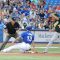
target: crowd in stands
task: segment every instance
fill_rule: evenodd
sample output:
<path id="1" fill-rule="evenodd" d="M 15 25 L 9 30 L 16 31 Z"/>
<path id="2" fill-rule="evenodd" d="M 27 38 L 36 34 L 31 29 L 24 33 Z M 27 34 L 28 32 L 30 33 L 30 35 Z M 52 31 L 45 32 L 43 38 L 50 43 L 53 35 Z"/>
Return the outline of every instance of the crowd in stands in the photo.
<path id="1" fill-rule="evenodd" d="M 21 28 L 21 29 L 25 29 L 26 26 L 32 26 L 34 30 L 35 29 L 47 30 L 51 29 L 52 26 L 50 25 L 53 24 L 54 18 L 52 18 L 50 14 L 53 13 L 57 13 L 56 10 L 57 12 L 56 7 L 52 8 L 50 5 L 47 9 L 44 9 L 44 7 L 46 3 L 47 2 L 43 1 L 42 2 L 39 0 L 3 0 L 5 1 L 0 1 L 0 21 L 1 21 L 5 24 L 6 24 L 12 19 L 10 18 L 15 18 L 16 21 L 20 24 Z M 35 2 L 36 1 L 38 2 Z M 57 6 L 57 8 L 58 8 L 58 7 Z"/>

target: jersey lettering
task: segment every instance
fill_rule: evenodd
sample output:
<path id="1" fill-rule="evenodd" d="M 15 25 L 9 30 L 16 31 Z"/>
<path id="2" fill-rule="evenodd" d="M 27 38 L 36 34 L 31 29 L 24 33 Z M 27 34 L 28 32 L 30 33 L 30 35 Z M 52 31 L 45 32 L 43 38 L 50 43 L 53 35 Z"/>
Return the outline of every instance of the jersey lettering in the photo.
<path id="1" fill-rule="evenodd" d="M 27 40 L 31 41 L 32 39 L 32 34 L 28 34 L 27 39 Z"/>

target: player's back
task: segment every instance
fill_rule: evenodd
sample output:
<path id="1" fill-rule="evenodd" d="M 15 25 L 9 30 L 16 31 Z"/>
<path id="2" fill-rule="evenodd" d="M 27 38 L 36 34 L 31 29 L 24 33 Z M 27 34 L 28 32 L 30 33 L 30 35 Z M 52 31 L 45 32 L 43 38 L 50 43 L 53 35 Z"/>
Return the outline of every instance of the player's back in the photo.
<path id="1" fill-rule="evenodd" d="M 27 31 L 21 34 L 22 39 L 23 37 L 23 42 L 31 44 L 34 39 L 34 35 L 29 31 Z"/>

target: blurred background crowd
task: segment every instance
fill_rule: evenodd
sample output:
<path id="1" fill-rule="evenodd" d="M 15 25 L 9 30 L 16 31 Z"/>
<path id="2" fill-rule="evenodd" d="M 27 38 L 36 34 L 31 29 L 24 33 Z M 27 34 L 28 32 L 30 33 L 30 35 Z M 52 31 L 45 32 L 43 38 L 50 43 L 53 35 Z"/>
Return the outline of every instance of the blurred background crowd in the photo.
<path id="1" fill-rule="evenodd" d="M 43 1 L 39 0 L 0 0 L 0 24 L 4 24 L 4 25 L 8 23 L 11 19 L 12 18 L 16 19 L 14 20 L 16 21 L 20 24 L 21 28 L 21 29 L 25 29 L 27 25 L 28 26 L 32 26 L 34 28 L 32 29 L 43 30 L 48 30 L 52 28 L 52 24 L 54 23 L 54 18 L 51 17 L 51 13 L 55 13 L 58 14 L 60 12 L 59 8 L 60 10 L 59 3 L 56 7 L 56 4 L 55 6 L 51 6 L 49 3 L 47 8 L 46 5 L 47 5 L 46 0 L 41 0 Z"/>

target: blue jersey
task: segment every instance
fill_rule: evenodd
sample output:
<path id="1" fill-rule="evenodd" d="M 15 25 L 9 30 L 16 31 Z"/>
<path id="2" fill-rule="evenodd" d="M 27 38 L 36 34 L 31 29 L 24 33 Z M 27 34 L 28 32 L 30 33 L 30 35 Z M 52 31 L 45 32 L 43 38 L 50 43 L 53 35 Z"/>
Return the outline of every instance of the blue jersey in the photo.
<path id="1" fill-rule="evenodd" d="M 23 32 L 21 35 L 21 36 L 23 40 L 23 42 L 31 44 L 32 43 L 34 39 L 34 35 L 29 31 L 25 31 L 27 32 Z"/>

